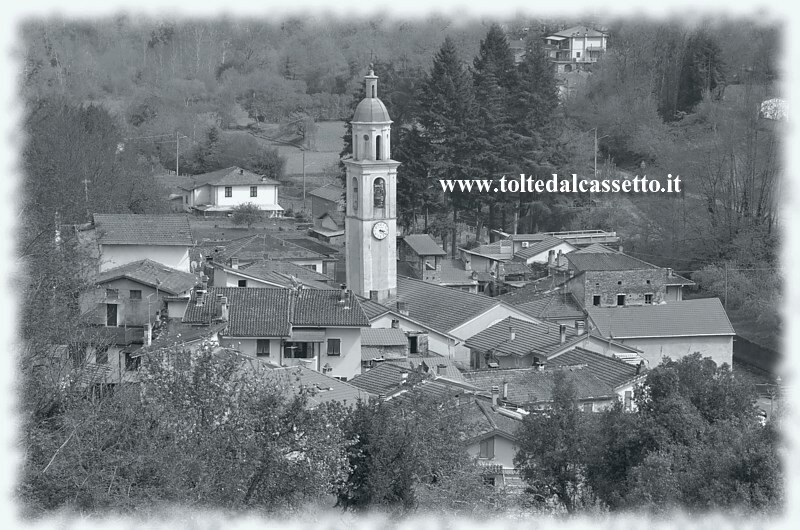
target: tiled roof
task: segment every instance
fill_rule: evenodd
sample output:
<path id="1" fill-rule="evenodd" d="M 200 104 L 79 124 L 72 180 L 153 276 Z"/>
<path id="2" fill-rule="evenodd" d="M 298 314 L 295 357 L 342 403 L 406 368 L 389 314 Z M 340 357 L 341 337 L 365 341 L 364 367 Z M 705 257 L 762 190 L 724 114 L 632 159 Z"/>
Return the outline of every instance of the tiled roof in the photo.
<path id="1" fill-rule="evenodd" d="M 329 184 L 315 189 L 309 192 L 309 195 L 333 202 L 338 202 L 344 200 L 344 189 L 333 184 Z"/>
<path id="2" fill-rule="evenodd" d="M 311 326 L 318 327 L 333 326 L 356 327 L 369 327 L 369 321 L 360 304 L 358 299 L 349 289 L 344 298 L 344 302 L 340 302 L 341 293 L 337 290 L 323 290 L 301 289 L 297 291 L 293 311 L 292 326 Z"/>
<path id="3" fill-rule="evenodd" d="M 271 272 L 275 272 L 284 275 L 296 277 L 299 280 L 310 280 L 320 282 L 332 282 L 331 278 L 312 269 L 298 265 L 288 261 L 268 260 L 261 260 L 239 268 L 251 275 L 257 276 L 262 273 Z"/>
<path id="4" fill-rule="evenodd" d="M 511 438 L 515 438 L 517 430 L 521 427 L 522 422 L 498 413 L 490 404 L 486 403 L 481 400 L 473 398 L 469 404 L 464 407 L 465 421 L 467 428 L 467 439 L 476 439 L 492 433 L 502 433 Z"/>
<path id="5" fill-rule="evenodd" d="M 435 378 L 431 379 L 425 379 L 419 382 L 412 387 L 405 388 L 402 386 L 397 387 L 387 398 L 397 402 L 402 402 L 406 400 L 414 393 L 429 396 L 441 401 L 450 398 L 459 398 L 465 396 L 465 394 L 473 394 L 479 392 L 480 390 L 468 384 L 449 381 L 444 378 Z"/>
<path id="6" fill-rule="evenodd" d="M 464 381 L 461 371 L 451 358 L 439 356 L 418 356 L 410 355 L 409 357 L 400 359 L 391 359 L 390 362 L 413 369 L 421 368 L 423 372 L 430 373 L 449 378 L 455 381 Z M 439 368 L 441 365 L 441 373 Z"/>
<path id="7" fill-rule="evenodd" d="M 335 211 L 327 211 L 317 217 L 317 219 L 321 219 L 325 217 L 329 217 L 338 227 L 344 228 L 345 224 L 345 215 L 343 212 Z"/>
<path id="8" fill-rule="evenodd" d="M 584 317 L 583 311 L 575 300 L 572 294 L 568 293 L 556 293 L 542 296 L 537 299 L 517 305 L 517 309 L 537 318 L 552 320 L 572 318 L 576 319 L 580 319 Z"/>
<path id="9" fill-rule="evenodd" d="M 215 261 L 226 263 L 233 257 L 237 257 L 240 261 L 257 261 L 273 259 L 284 259 L 288 260 L 297 259 L 323 259 L 324 256 L 306 248 L 296 245 L 291 242 L 262 233 L 234 240 L 224 245 L 217 245 L 225 248 L 214 256 Z"/>
<path id="10" fill-rule="evenodd" d="M 513 256 L 513 243 L 508 240 L 504 240 L 489 244 L 481 245 L 472 249 L 458 249 L 464 252 L 471 254 L 475 254 L 497 261 L 502 261 L 511 260 Z"/>
<path id="11" fill-rule="evenodd" d="M 183 188 L 189 190 L 207 185 L 222 186 L 251 185 L 279 185 L 280 183 L 262 175 L 234 166 L 227 168 L 218 170 L 211 172 L 193 176 L 191 184 Z"/>
<path id="12" fill-rule="evenodd" d="M 585 252 L 576 251 L 566 254 L 566 257 L 575 269 L 579 271 L 616 271 L 650 269 L 659 269 L 657 266 L 618 252 Z"/>
<path id="13" fill-rule="evenodd" d="M 526 263 L 517 261 L 507 261 L 500 264 L 501 275 L 507 276 L 512 275 L 522 275 L 531 274 L 531 270 Z"/>
<path id="14" fill-rule="evenodd" d="M 552 236 L 545 236 L 545 239 L 531 243 L 528 247 L 520 249 L 516 254 L 517 257 L 520 257 L 525 259 L 533 257 L 541 253 L 549 250 L 561 244 L 565 243 L 563 240 Z"/>
<path id="15" fill-rule="evenodd" d="M 293 291 L 288 289 L 215 287 L 207 290 L 202 307 L 198 307 L 195 300 L 189 303 L 183 319 L 184 323 L 209 324 L 218 317 L 218 304 L 217 295 L 228 297 L 229 320 L 225 335 L 233 337 L 288 337 L 290 333 L 290 313 Z"/>
<path id="16" fill-rule="evenodd" d="M 590 245 L 574 252 L 578 253 L 616 253 L 617 251 L 601 244 L 597 243 L 594 243 Z"/>
<path id="17" fill-rule="evenodd" d="M 429 234 L 411 234 L 404 236 L 403 240 L 418 256 L 446 256 L 447 254 L 436 242 Z"/>
<path id="18" fill-rule="evenodd" d="M 362 346 L 405 346 L 409 343 L 405 334 L 401 329 L 395 328 L 366 328 L 361 330 L 361 342 Z"/>
<path id="19" fill-rule="evenodd" d="M 534 368 L 528 369 L 501 369 L 464 372 L 464 379 L 487 392 L 491 392 L 492 386 L 497 386 L 500 391 L 500 396 L 502 400 L 504 383 L 508 383 L 507 401 L 517 405 L 522 405 L 551 402 L 554 385 L 554 374 L 560 370 L 565 370 L 572 379 L 577 392 L 577 398 L 581 400 L 610 398 L 615 395 L 613 388 L 596 377 L 586 368 L 572 368 L 538 370 Z"/>
<path id="20" fill-rule="evenodd" d="M 384 362 L 364 373 L 356 376 L 350 380 L 351 384 L 363 390 L 376 395 L 381 394 L 388 394 L 399 386 L 403 380 L 402 373 L 409 373 L 410 370 L 393 363 Z"/>
<path id="21" fill-rule="evenodd" d="M 364 298 L 359 298 L 360 303 L 362 308 L 369 319 L 372 320 L 380 316 L 385 314 L 390 311 L 390 309 L 375 301 Z"/>
<path id="22" fill-rule="evenodd" d="M 193 274 L 173 269 L 148 259 L 144 259 L 107 270 L 99 274 L 95 280 L 97 284 L 101 284 L 122 278 L 153 287 L 170 294 L 177 295 L 185 292 L 198 283 L 198 278 Z"/>
<path id="23" fill-rule="evenodd" d="M 472 271 L 467 271 L 462 260 L 458 259 L 441 259 L 440 283 L 448 285 L 476 285 L 478 281 L 472 278 Z"/>
<path id="24" fill-rule="evenodd" d="M 548 296 L 547 291 L 553 288 L 554 281 L 555 277 L 546 277 L 530 283 L 521 288 L 508 292 L 495 298 L 508 304 L 516 306 L 530 302 L 537 301 Z"/>
<path id="25" fill-rule="evenodd" d="M 533 354 L 545 358 L 563 345 L 560 340 L 560 325 L 548 322 L 532 323 L 509 317 L 471 337 L 465 342 L 465 346 L 480 352 L 486 352 L 490 351 L 496 355 L 513 355 L 522 356 Z M 576 333 L 572 328 L 566 326 L 566 343 L 576 337 Z M 515 336 L 514 340 L 510 340 L 510 335 L 512 328 Z"/>
<path id="26" fill-rule="evenodd" d="M 342 253 L 342 249 L 326 244 L 315 238 L 308 237 L 290 233 L 281 233 L 279 232 L 274 234 L 275 237 L 289 242 L 293 244 L 307 249 L 322 255 L 333 257 Z"/>
<path id="27" fill-rule="evenodd" d="M 99 244 L 142 245 L 185 245 L 190 247 L 193 243 L 188 218 L 184 215 L 125 214 L 93 214 Z"/>
<path id="28" fill-rule="evenodd" d="M 588 370 L 603 382 L 615 388 L 636 378 L 643 373 L 637 373 L 637 367 L 618 359 L 580 348 L 575 348 L 546 361 L 548 366 L 586 366 Z"/>
<path id="29" fill-rule="evenodd" d="M 308 408 L 313 408 L 320 404 L 330 402 L 338 402 L 353 406 L 359 400 L 369 400 L 371 394 L 351 384 L 344 382 L 303 366 L 273 368 L 272 372 L 280 381 L 285 382 L 293 394 L 298 394 L 304 390 L 308 398 Z"/>
<path id="30" fill-rule="evenodd" d="M 590 37 L 598 37 L 607 36 L 607 34 L 593 29 L 586 26 L 574 26 L 567 29 L 558 32 L 547 36 L 572 37 L 579 37 L 581 38 L 585 36 Z"/>
<path id="31" fill-rule="evenodd" d="M 370 361 L 375 359 L 379 359 L 383 358 L 383 349 L 379 347 L 371 346 L 364 346 L 362 342 L 361 353 L 361 361 Z"/>
<path id="32" fill-rule="evenodd" d="M 483 295 L 469 293 L 456 289 L 437 285 L 404 277 L 397 277 L 397 302 L 404 302 L 411 318 L 439 331 L 448 332 L 497 305 L 497 301 Z"/>
<path id="33" fill-rule="evenodd" d="M 734 330 L 718 297 L 680 301 L 654 305 L 615 307 L 588 307 L 589 315 L 599 331 L 606 337 L 617 338 L 650 337 L 696 336 L 735 335 Z"/>

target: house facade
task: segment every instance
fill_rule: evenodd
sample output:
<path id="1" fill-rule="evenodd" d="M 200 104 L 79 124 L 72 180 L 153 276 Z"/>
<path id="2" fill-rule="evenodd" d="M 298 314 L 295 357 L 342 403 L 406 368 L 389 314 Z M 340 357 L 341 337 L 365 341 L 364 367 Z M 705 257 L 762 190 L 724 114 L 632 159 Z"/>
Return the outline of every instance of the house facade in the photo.
<path id="1" fill-rule="evenodd" d="M 571 27 L 544 37 L 545 51 L 549 60 L 554 66 L 557 73 L 569 72 L 586 68 L 600 59 L 607 49 L 608 41 L 608 34 L 588 27 L 579 25 Z"/>
<path id="2" fill-rule="evenodd" d="M 93 219 L 94 232 L 99 252 L 99 271 L 103 271 L 131 263 L 147 259 L 183 272 L 190 272 L 189 249 L 193 244 L 188 218 L 184 215 L 116 214 L 94 214 Z"/>
<path id="3" fill-rule="evenodd" d="M 190 183 L 182 184 L 184 202 L 184 206 L 193 211 L 203 214 L 226 214 L 230 212 L 237 206 L 250 202 L 271 216 L 278 216 L 284 209 L 278 205 L 278 192 L 279 182 L 235 166 L 219 170 L 199 175 L 193 176 Z"/>

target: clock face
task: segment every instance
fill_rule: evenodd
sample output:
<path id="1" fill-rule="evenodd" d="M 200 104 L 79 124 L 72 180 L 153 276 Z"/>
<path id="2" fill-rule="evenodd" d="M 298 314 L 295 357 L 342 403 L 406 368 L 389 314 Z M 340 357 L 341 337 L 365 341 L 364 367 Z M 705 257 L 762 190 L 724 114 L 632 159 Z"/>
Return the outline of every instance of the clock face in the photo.
<path id="1" fill-rule="evenodd" d="M 387 237 L 389 232 L 389 228 L 387 223 L 381 221 L 376 223 L 373 225 L 372 234 L 376 239 L 381 240 Z"/>

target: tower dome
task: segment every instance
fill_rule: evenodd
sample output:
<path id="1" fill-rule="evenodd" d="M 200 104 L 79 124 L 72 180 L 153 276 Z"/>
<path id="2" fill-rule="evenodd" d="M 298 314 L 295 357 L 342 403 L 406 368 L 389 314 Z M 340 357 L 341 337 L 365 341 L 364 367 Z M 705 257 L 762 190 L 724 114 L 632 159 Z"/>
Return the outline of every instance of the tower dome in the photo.
<path id="1" fill-rule="evenodd" d="M 371 64 L 369 73 L 365 78 L 365 92 L 366 96 L 357 106 L 351 122 L 364 123 L 380 123 L 391 122 L 388 112 L 383 102 L 377 96 L 377 77 L 375 75 Z"/>

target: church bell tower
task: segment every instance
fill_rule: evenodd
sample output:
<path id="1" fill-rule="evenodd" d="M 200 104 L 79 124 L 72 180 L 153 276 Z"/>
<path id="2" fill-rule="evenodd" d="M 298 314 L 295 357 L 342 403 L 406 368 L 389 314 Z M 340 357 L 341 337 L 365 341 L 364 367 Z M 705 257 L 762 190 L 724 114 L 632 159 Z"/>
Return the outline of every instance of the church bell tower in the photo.
<path id="1" fill-rule="evenodd" d="M 356 294 L 381 302 L 396 296 L 396 176 L 399 163 L 391 159 L 390 132 L 392 123 L 385 106 L 377 96 L 377 79 L 370 64 L 370 72 L 365 78 L 366 96 L 358 105 L 352 119 L 352 158 L 344 161 L 347 170 L 345 227 L 346 231 L 347 285 Z"/>

